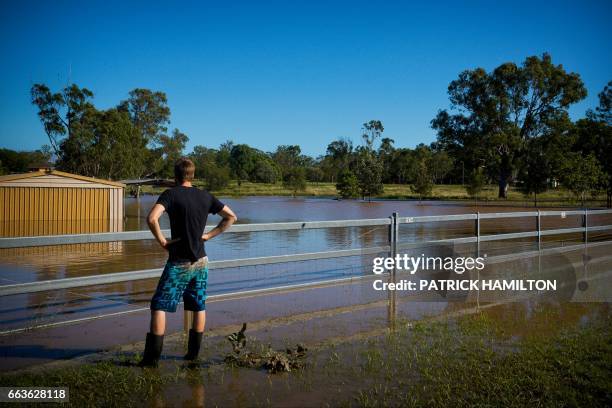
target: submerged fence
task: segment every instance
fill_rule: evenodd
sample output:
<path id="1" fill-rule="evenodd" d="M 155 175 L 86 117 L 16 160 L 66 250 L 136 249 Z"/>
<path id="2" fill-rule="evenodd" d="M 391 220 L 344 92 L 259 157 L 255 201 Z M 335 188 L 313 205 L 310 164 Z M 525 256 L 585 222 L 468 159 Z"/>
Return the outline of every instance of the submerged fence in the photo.
<path id="1" fill-rule="evenodd" d="M 387 245 L 346 249 L 211 261 L 209 267 L 214 269 L 275 264 L 370 255 L 384 253 L 394 256 L 401 250 L 425 245 L 464 244 L 475 243 L 475 252 L 479 254 L 481 243 L 526 238 L 534 238 L 537 244 L 537 250 L 541 250 L 543 238 L 549 236 L 572 234 L 582 234 L 581 240 L 584 245 L 589 241 L 589 234 L 596 232 L 612 231 L 612 224 L 589 225 L 590 217 L 608 214 L 612 214 L 612 210 L 572 210 L 570 211 L 542 211 L 440 215 L 409 217 L 402 217 L 395 213 L 387 218 L 352 220 L 294 222 L 253 224 L 240 224 L 232 226 L 226 233 L 302 230 L 357 227 L 381 227 L 388 228 L 388 240 Z M 5 296 L 133 281 L 155 278 L 161 276 L 162 268 L 158 268 L 79 277 L 0 285 L 0 296 Z M 130 231 L 125 232 L 6 238 L 0 238 L 0 249 L 124 241 L 145 240 L 155 239 L 149 231 Z M 408 243 L 400 241 L 400 225 L 453 222 L 455 221 L 470 221 L 474 223 L 472 236 L 465 237 L 431 240 Z M 481 230 L 481 223 L 485 220 L 509 219 L 507 218 L 529 218 L 534 220 L 535 229 L 528 231 L 482 235 Z M 249 293 L 295 288 L 333 283 L 358 278 L 354 276 L 340 279 L 323 279 L 312 282 L 227 293 L 218 296 L 232 296 Z M 542 220 L 547 217 L 556 217 L 565 218 L 569 216 L 577 216 L 581 218 L 581 227 L 542 229 Z M 165 235 L 169 235 L 170 230 L 162 230 Z M 213 228 L 207 227 L 206 232 Z"/>

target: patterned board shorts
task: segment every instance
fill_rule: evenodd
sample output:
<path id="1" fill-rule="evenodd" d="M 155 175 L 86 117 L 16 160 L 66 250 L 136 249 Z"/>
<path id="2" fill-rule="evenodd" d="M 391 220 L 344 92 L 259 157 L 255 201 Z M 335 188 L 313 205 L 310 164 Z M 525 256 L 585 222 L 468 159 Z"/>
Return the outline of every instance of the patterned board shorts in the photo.
<path id="1" fill-rule="evenodd" d="M 184 304 L 184 310 L 197 311 L 201 311 L 205 310 L 205 306 L 208 271 L 208 258 L 204 257 L 195 262 L 177 263 L 167 262 L 159 282 L 155 293 L 151 301 L 151 310 L 160 310 L 170 312 L 175 312 L 182 295 Z"/>

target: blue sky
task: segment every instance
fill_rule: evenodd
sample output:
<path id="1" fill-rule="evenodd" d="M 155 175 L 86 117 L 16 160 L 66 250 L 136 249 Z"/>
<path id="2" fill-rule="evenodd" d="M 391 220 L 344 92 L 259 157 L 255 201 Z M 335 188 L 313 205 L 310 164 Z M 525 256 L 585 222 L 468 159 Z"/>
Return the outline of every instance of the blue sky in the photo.
<path id="1" fill-rule="evenodd" d="M 522 62 L 526 56 L 551 52 L 554 62 L 580 74 L 588 90 L 588 98 L 570 110 L 575 119 L 597 104 L 597 95 L 612 77 L 612 2 L 520 2 L 378 2 L 345 1 L 155 2 L 103 1 L 2 2 L 0 16 L 0 146 L 18 150 L 36 149 L 48 142 L 28 97 L 32 83 L 43 82 L 57 90 L 66 83 L 70 69 L 72 81 L 93 91 L 98 108 L 110 108 L 126 97 L 129 89 L 143 87 L 166 92 L 172 112 L 172 128 L 176 127 L 189 135 L 188 151 L 196 144 L 214 147 L 228 139 L 270 151 L 280 144 L 298 144 L 309 155 L 323 154 L 329 141 L 348 136 L 358 143 L 361 124 L 371 119 L 382 119 L 386 136 L 395 139 L 397 146 L 411 146 L 436 140 L 429 123 L 439 109 L 448 107 L 446 87 L 462 70 L 479 66 L 490 69 L 506 61 Z"/>

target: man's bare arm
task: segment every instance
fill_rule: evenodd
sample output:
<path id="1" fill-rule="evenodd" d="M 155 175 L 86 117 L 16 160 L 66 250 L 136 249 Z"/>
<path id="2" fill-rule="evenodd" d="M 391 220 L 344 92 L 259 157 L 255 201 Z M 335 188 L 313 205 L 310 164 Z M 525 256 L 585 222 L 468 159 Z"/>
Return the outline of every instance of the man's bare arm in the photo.
<path id="1" fill-rule="evenodd" d="M 220 222 L 214 229 L 207 233 L 203 234 L 202 238 L 205 242 L 209 240 L 220 234 L 226 230 L 237 221 L 237 218 L 233 211 L 226 205 L 222 209 L 218 214 L 223 218 Z"/>
<path id="2" fill-rule="evenodd" d="M 167 249 L 168 244 L 166 239 L 163 235 L 159 223 L 159 219 L 165 210 L 164 206 L 160 204 L 155 204 L 149 213 L 147 219 L 148 226 L 155 238 L 162 248 Z"/>

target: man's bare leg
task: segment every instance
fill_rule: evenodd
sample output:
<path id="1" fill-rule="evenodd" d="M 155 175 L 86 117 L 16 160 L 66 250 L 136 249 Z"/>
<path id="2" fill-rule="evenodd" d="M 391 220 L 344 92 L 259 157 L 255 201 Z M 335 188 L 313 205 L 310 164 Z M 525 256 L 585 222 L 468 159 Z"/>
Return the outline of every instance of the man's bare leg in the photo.
<path id="1" fill-rule="evenodd" d="M 164 335 L 165 331 L 166 321 L 166 315 L 165 311 L 157 310 L 152 310 L 151 315 L 150 332 L 155 335 Z"/>
<path id="2" fill-rule="evenodd" d="M 205 322 L 206 318 L 205 311 L 201 311 L 199 312 L 193 312 L 193 316 L 192 325 L 193 330 L 200 333 L 204 331 L 205 327 Z"/>

